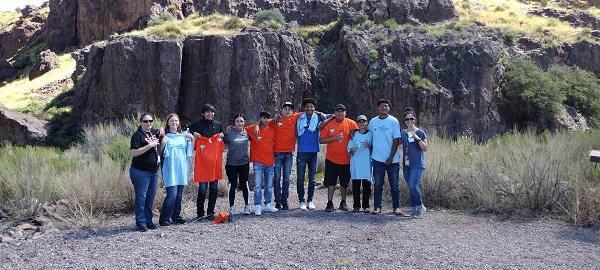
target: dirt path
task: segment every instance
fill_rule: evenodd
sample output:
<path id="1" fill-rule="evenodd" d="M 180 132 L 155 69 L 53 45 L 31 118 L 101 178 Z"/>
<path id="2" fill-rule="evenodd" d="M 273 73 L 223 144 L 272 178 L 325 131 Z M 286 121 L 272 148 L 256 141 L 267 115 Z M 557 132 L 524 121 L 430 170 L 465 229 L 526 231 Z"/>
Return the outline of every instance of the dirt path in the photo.
<path id="1" fill-rule="evenodd" d="M 349 268 L 388 269 L 393 268 L 416 269 L 451 268 L 491 269 L 600 269 L 600 230 L 576 229 L 558 221 L 539 220 L 530 222 L 499 221 L 494 217 L 474 216 L 448 211 L 429 211 L 425 219 L 417 220 L 386 215 L 373 216 L 369 214 L 340 212 L 328 213 L 321 210 L 305 212 L 294 209 L 274 214 L 268 212 L 261 217 L 237 215 L 238 219 L 234 224 L 213 225 L 205 222 L 166 227 L 143 233 L 132 231 L 133 218 L 129 216 L 113 221 L 110 225 L 94 230 L 75 230 L 62 232 L 34 240 L 18 241 L 0 245 L 0 269 L 97 269 L 118 268 L 127 269 L 150 268 L 168 268 L 172 269 L 197 268 L 226 269 L 237 268 L 260 269 L 306 269 Z M 318 209 L 323 209 L 326 190 L 317 190 Z M 218 210 L 226 210 L 226 198 L 218 198 Z M 192 218 L 193 209 L 186 209 L 186 217 Z M 290 198 L 292 208 L 297 207 L 295 198 Z"/>

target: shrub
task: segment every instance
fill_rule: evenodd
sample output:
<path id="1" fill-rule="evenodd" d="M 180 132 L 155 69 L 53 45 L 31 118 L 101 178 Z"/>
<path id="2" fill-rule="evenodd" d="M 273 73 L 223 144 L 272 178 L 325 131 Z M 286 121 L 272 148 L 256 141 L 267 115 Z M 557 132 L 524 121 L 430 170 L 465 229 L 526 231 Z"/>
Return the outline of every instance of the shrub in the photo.
<path id="1" fill-rule="evenodd" d="M 583 70 L 578 67 L 567 67 L 554 65 L 548 70 L 550 78 L 553 78 L 560 92 L 564 93 L 566 98 L 564 103 L 575 108 L 579 112 L 590 119 L 594 125 L 600 124 L 600 83 L 598 79 L 593 73 Z"/>
<path id="2" fill-rule="evenodd" d="M 148 22 L 148 26 L 153 26 L 160 25 L 169 21 L 171 21 L 176 20 L 175 16 L 171 13 L 167 11 L 164 11 L 158 15 L 156 15 L 152 16 Z"/>
<path id="3" fill-rule="evenodd" d="M 225 22 L 223 25 L 223 28 L 231 30 L 234 29 L 238 29 L 244 27 L 244 25 L 242 21 L 237 17 L 232 17 L 226 21 Z"/>
<path id="4" fill-rule="evenodd" d="M 371 48 L 369 51 L 369 53 L 371 61 L 375 61 L 379 59 L 379 53 L 376 48 Z"/>
<path id="5" fill-rule="evenodd" d="M 254 25 L 262 27 L 275 29 L 282 27 L 285 22 L 285 18 L 281 12 L 276 8 L 260 11 L 254 14 Z"/>

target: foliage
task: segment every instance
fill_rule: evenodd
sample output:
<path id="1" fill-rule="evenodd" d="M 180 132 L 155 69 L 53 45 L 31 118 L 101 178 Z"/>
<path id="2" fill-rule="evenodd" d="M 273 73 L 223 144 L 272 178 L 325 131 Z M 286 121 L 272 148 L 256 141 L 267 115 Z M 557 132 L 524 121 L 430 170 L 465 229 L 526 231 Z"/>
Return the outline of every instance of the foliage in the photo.
<path id="1" fill-rule="evenodd" d="M 171 12 L 167 11 L 163 11 L 163 12 L 157 15 L 151 17 L 149 21 L 148 22 L 148 26 L 152 26 L 159 25 L 163 24 L 169 21 L 173 21 L 177 19 L 176 18 Z"/>
<path id="2" fill-rule="evenodd" d="M 258 11 L 254 16 L 254 25 L 256 26 L 273 29 L 277 29 L 282 27 L 285 23 L 285 18 L 281 12 L 276 8 L 272 8 L 274 9 L 264 10 Z"/>

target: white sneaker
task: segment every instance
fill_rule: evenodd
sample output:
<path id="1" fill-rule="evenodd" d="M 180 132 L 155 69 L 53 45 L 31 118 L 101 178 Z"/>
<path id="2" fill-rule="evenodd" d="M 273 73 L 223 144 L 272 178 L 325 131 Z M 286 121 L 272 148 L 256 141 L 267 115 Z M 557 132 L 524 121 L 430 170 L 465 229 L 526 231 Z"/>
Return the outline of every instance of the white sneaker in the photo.
<path id="1" fill-rule="evenodd" d="M 255 205 L 255 214 L 256 216 L 260 216 L 262 215 L 261 206 L 262 205 Z"/>
<path id="2" fill-rule="evenodd" d="M 307 210 L 307 208 L 306 203 L 303 202 L 301 203 L 299 208 L 301 208 L 299 209 L 303 211 Z"/>
<path id="3" fill-rule="evenodd" d="M 271 205 L 271 203 L 268 203 L 267 205 L 266 203 L 265 210 L 272 212 L 278 212 L 279 210 Z"/>
<path id="4" fill-rule="evenodd" d="M 312 210 L 316 209 L 316 208 L 313 202 L 311 201 L 312 202 L 308 202 L 308 209 Z"/>
<path id="5" fill-rule="evenodd" d="M 246 205 L 243 212 L 244 215 L 249 215 L 251 214 L 250 205 Z"/>

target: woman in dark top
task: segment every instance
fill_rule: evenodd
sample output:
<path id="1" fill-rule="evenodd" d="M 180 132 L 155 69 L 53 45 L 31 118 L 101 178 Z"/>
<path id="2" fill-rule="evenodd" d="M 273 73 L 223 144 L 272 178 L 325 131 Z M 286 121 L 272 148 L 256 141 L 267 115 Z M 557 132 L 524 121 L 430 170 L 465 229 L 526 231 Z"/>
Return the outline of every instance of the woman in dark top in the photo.
<path id="1" fill-rule="evenodd" d="M 145 113 L 140 118 L 141 125 L 131 138 L 130 152 L 133 157 L 130 172 L 130 176 L 135 192 L 135 217 L 137 230 L 143 232 L 149 229 L 156 229 L 157 227 L 152 221 L 152 215 L 153 203 L 157 189 L 159 160 L 158 148 L 160 141 L 160 131 L 152 128 L 153 117 L 149 114 Z"/>
<path id="2" fill-rule="evenodd" d="M 416 114 L 409 106 L 404 113 L 404 124 L 406 125 L 406 129 L 401 131 L 401 142 L 403 150 L 403 174 L 409 188 L 411 207 L 411 216 L 415 218 L 421 218 L 424 216 L 426 209 L 422 201 L 421 192 L 419 186 L 424 173 L 426 164 L 424 156 L 424 153 L 428 148 L 427 134 L 421 129 L 416 126 Z"/>
<path id="3" fill-rule="evenodd" d="M 203 118 L 191 124 L 189 128 L 195 138 L 202 137 L 209 138 L 216 134 L 221 133 L 221 138 L 224 136 L 222 132 L 223 131 L 221 123 L 214 119 L 215 115 L 215 107 L 210 104 L 206 104 L 201 109 L 202 117 Z M 213 220 L 215 212 L 214 210 L 216 203 L 217 196 L 218 178 L 208 183 L 199 183 L 199 186 L 197 200 L 197 220 L 205 216 L 204 207 L 204 203 L 206 198 L 207 188 L 209 193 L 208 206 L 206 211 L 207 219 Z M 196 158 L 198 158 L 199 152 L 196 152 Z"/>
<path id="4" fill-rule="evenodd" d="M 227 157 L 225 169 L 229 182 L 229 198 L 230 212 L 234 212 L 235 194 L 238 182 L 242 190 L 245 206 L 243 213 L 249 216 L 250 212 L 250 208 L 248 200 L 249 189 L 247 184 L 249 172 L 249 164 L 248 147 L 249 137 L 244 128 L 245 124 L 245 117 L 241 114 L 236 114 L 233 119 L 234 123 L 234 127 L 228 127 L 224 140 L 228 147 Z"/>

